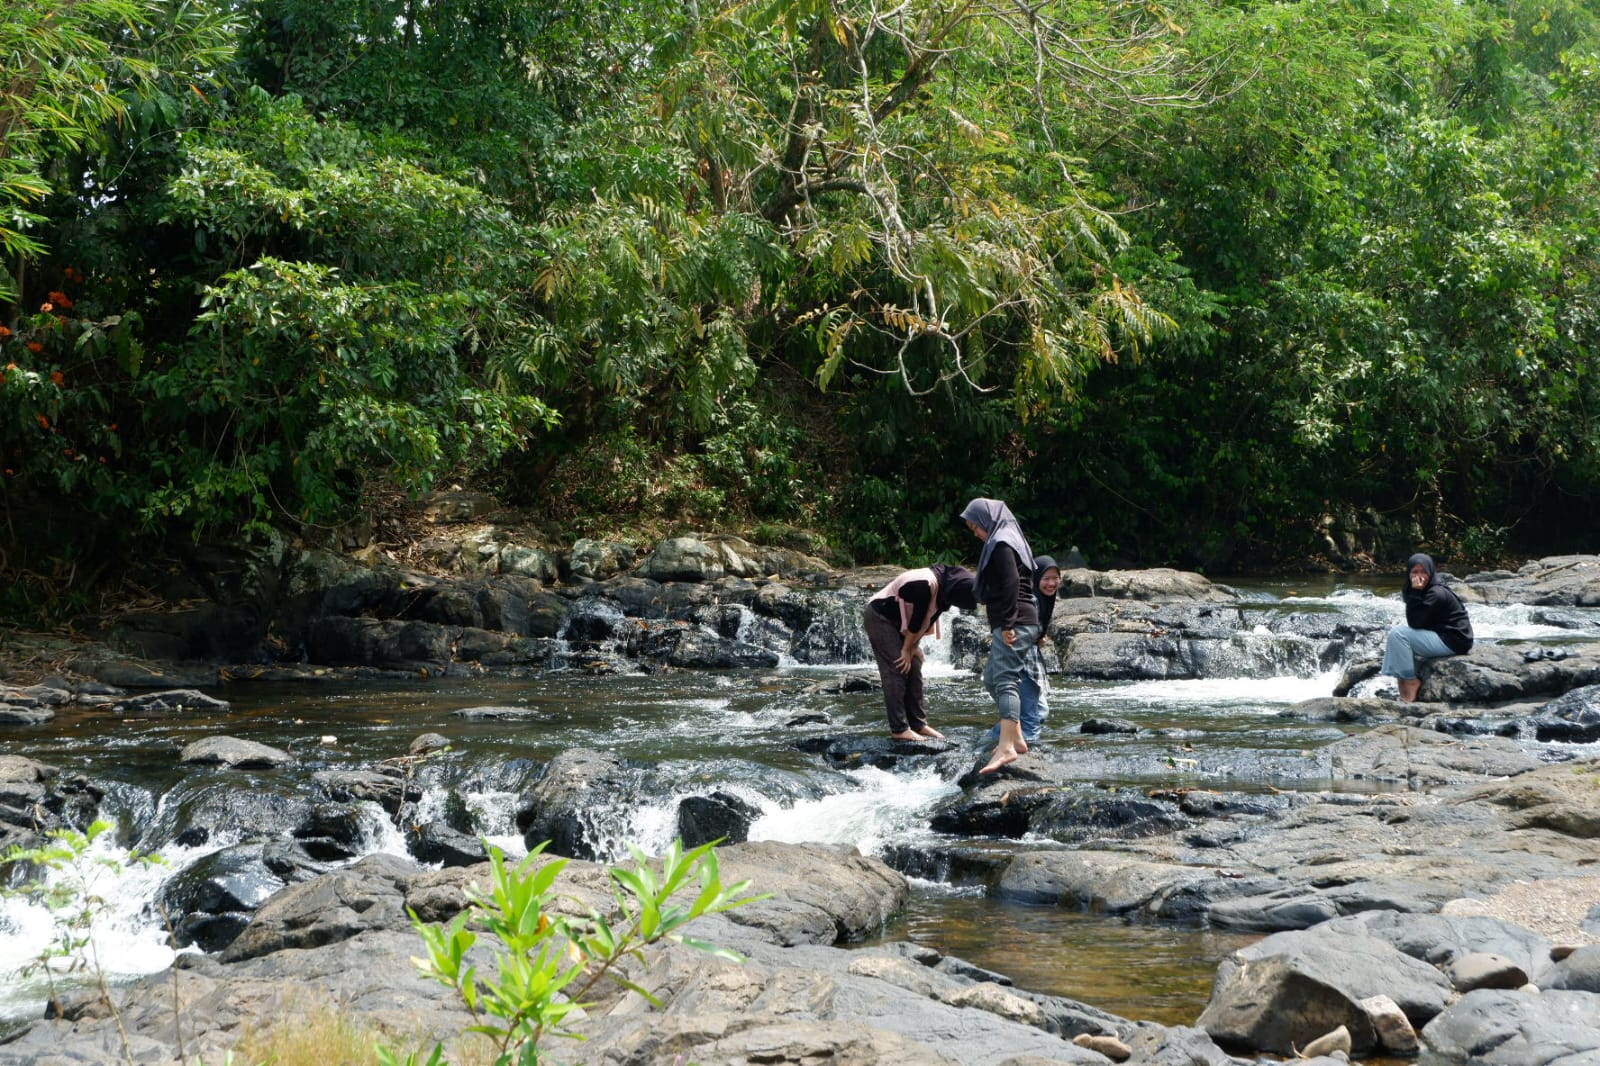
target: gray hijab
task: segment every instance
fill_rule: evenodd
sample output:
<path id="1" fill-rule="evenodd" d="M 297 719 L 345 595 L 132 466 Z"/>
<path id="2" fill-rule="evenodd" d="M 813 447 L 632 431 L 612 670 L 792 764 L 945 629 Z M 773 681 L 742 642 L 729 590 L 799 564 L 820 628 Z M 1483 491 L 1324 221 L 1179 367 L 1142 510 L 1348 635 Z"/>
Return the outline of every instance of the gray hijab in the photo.
<path id="1" fill-rule="evenodd" d="M 975 498 L 968 503 L 959 516 L 985 532 L 986 536 L 976 570 L 978 599 L 984 599 L 985 570 L 997 545 L 1004 542 L 1019 555 L 1023 574 L 1032 575 L 1036 566 L 1033 553 L 1015 517 L 1003 501 L 985 498 Z"/>

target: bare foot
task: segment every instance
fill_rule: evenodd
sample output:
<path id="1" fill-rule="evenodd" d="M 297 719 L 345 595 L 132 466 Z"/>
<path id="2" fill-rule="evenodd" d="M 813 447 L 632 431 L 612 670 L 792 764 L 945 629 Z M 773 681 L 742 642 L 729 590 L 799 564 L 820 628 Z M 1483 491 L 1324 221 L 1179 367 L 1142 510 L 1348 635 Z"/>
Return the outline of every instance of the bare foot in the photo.
<path id="1" fill-rule="evenodd" d="M 921 735 L 908 729 L 908 730 L 898 733 L 889 734 L 891 739 L 903 741 L 917 741 L 921 739 Z"/>
<path id="2" fill-rule="evenodd" d="M 1017 760 L 1021 753 L 1013 749 L 997 748 L 988 763 L 979 770 L 980 775 L 993 773 Z"/>
<path id="3" fill-rule="evenodd" d="M 940 732 L 930 726 L 925 726 L 916 732 L 923 738 L 944 739 L 944 735 Z"/>
<path id="4" fill-rule="evenodd" d="M 1018 755 L 1025 754 L 1030 750 L 1029 746 L 1025 740 L 1018 739 L 1015 744 L 1015 750 Z"/>

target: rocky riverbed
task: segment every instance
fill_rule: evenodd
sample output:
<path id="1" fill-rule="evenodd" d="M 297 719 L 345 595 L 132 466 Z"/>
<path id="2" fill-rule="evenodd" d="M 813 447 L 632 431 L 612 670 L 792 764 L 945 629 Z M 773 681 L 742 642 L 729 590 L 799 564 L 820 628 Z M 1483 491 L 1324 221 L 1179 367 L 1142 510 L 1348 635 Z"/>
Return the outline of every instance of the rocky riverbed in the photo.
<path id="1" fill-rule="evenodd" d="M 1335 615 L 1269 610 L 1199 576 L 1166 571 L 1069 573 L 1052 632 L 1058 677 L 1197 677 L 1253 659 L 1314 669 L 1349 662 L 1341 692 L 1284 710 L 1294 721 L 1336 724 L 1325 743 L 1284 754 L 1208 754 L 1204 787 L 1130 788 L 1116 748 L 1085 749 L 1070 738 L 1139 728 L 1110 718 L 1052 724 L 1052 740 L 992 779 L 978 778 L 972 751 L 837 735 L 811 744 L 817 759 L 904 772 L 932 768 L 961 787 L 930 816 L 942 843 L 868 858 L 834 846 L 736 842 L 721 848 L 725 876 L 751 879 L 771 900 L 706 921 L 697 934 L 745 954 L 742 966 L 672 947 L 656 952 L 637 980 L 667 1000 L 660 1012 L 627 995 L 596 1003 L 582 1026 L 591 1040 L 569 1058 L 581 1062 L 1234 1063 L 1318 1050 L 1329 1060 L 1416 1056 L 1423 1063 L 1600 1063 L 1600 760 L 1580 754 L 1600 736 L 1600 642 L 1575 610 L 1600 604 L 1600 558 L 1566 557 L 1455 583 L 1469 603 L 1528 603 L 1569 637 L 1532 647 L 1489 643 L 1425 672 L 1421 703 L 1404 705 L 1372 690 L 1370 652 L 1383 628 Z M 213 582 L 213 599 L 108 625 L 101 642 L 74 644 L 69 674 L 0 688 L 0 720 L 23 730 L 68 707 L 102 707 L 120 714 L 227 713 L 215 704 L 238 679 L 541 670 L 561 656 L 582 668 L 717 669 L 850 654 L 853 617 L 882 571 L 831 572 L 813 559 L 686 537 L 631 557 L 619 549 L 534 562 L 501 546 L 456 575 L 425 575 L 279 552 L 268 575 Z M 219 1060 L 244 1027 L 327 1002 L 407 1040 L 430 1040 L 460 1031 L 468 1018 L 414 973 L 407 907 L 441 921 L 463 906 L 462 885 L 484 877 L 481 845 L 445 824 L 411 842 L 412 860 L 382 853 L 342 866 L 343 806 L 364 799 L 399 809 L 411 780 L 405 763 L 328 776 L 308 803 L 255 841 L 249 862 L 276 872 L 274 894 L 184 914 L 177 924 L 211 951 L 114 993 L 137 1061 Z M 1193 1027 L 1164 1027 L 1012 986 L 1006 977 L 910 943 L 846 951 L 905 903 L 906 876 L 953 872 L 998 897 L 1159 923 L 1201 924 L 1263 935 L 1220 966 L 1210 1002 Z M 605 904 L 580 812 L 614 792 L 629 772 L 613 754 L 576 749 L 520 779 L 517 829 L 579 858 L 567 872 L 576 893 Z M 31 843 L 43 828 L 86 825 L 107 790 L 94 776 L 64 773 L 10 749 L 0 760 L 0 828 L 5 843 Z M 88 995 L 0 1043 L 0 1062 L 91 1063 L 123 1058 L 115 1020 Z M 272 766 L 274 753 L 219 741 L 183 755 L 187 765 Z M 699 809 L 707 833 L 738 838 L 750 815 L 731 801 Z M 234 883 L 226 866 L 195 874 L 187 903 Z M 956 661 L 975 664 L 983 634 L 971 623 L 956 625 Z M 1229 790 L 1226 781 L 1276 778 L 1327 787 Z M 1000 854 L 981 842 L 1022 837 L 1056 845 Z"/>

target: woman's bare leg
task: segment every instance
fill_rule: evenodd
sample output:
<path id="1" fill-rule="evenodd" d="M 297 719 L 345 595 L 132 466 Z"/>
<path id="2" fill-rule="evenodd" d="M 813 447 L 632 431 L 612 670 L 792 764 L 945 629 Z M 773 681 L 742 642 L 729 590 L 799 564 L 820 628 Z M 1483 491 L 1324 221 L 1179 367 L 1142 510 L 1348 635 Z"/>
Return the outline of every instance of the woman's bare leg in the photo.
<path id="1" fill-rule="evenodd" d="M 987 764 L 979 770 L 979 774 L 989 774 L 1014 761 L 1022 754 L 1026 753 L 1027 747 L 1022 737 L 1020 724 L 1017 720 L 1003 719 L 1000 722 L 1000 740 Z"/>

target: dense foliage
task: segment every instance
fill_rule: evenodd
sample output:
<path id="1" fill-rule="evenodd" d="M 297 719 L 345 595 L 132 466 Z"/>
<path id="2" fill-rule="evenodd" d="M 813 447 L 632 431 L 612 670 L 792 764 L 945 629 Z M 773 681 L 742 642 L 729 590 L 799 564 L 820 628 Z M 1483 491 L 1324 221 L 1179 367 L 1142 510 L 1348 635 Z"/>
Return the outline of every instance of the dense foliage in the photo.
<path id="1" fill-rule="evenodd" d="M 533 5 L 504 0 L 17 0 L 0 11 L 0 448 L 13 577 L 55 558 L 101 556 L 142 536 L 337 522 L 380 484 L 422 491 L 442 477 L 474 479 L 537 511 L 555 536 L 691 525 L 814 531 L 862 562 L 959 551 L 953 513 L 975 494 L 1007 497 L 1043 549 L 1077 543 L 1094 559 L 1228 567 L 1308 557 L 1363 529 L 1456 555 L 1577 547 L 1600 511 L 1600 422 L 1592 358 L 1600 339 L 1600 7 L 1591 0 L 1301 0 L 1295 3 L 998 5 L 850 0 Z"/>

